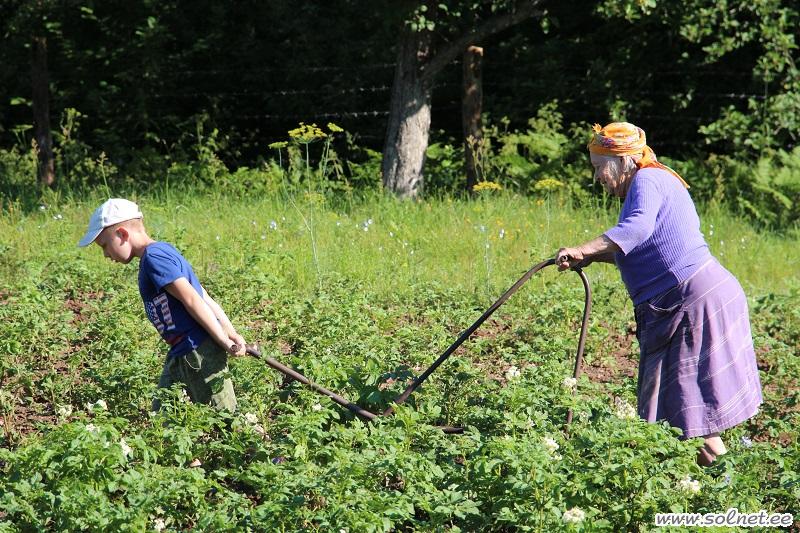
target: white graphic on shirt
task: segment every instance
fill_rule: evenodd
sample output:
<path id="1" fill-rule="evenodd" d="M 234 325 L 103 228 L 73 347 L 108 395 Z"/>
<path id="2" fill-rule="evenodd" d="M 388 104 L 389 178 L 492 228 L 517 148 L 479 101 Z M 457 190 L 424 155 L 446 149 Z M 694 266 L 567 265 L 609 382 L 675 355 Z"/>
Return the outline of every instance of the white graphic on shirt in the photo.
<path id="1" fill-rule="evenodd" d="M 149 318 L 160 334 L 175 329 L 175 326 L 170 309 L 166 293 L 160 293 L 150 302 L 148 302 L 146 310 Z M 160 317 L 158 311 L 161 310 Z"/>

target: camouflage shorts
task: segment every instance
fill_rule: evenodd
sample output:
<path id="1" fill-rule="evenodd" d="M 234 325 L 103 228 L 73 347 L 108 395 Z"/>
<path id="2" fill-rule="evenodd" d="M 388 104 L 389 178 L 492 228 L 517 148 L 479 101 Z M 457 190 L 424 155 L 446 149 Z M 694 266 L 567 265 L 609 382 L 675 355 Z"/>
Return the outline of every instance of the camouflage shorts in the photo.
<path id="1" fill-rule="evenodd" d="M 157 386 L 169 389 L 174 383 L 183 383 L 190 398 L 193 402 L 211 405 L 218 409 L 225 409 L 231 412 L 236 410 L 237 403 L 236 398 L 227 364 L 228 353 L 209 338 L 204 341 L 197 349 L 181 356 L 167 358 Z M 156 401 L 153 406 L 154 411 L 158 409 L 160 404 Z"/>

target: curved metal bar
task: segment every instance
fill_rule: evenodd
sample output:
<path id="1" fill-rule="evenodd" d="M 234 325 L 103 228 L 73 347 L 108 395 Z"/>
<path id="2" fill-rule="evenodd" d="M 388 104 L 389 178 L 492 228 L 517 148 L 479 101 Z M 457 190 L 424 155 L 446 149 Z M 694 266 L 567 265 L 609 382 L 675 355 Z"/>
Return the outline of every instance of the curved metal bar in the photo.
<path id="1" fill-rule="evenodd" d="M 528 271 L 523 276 L 483 313 L 481 317 L 461 334 L 456 341 L 441 354 L 427 370 L 418 377 L 405 389 L 403 393 L 394 400 L 394 404 L 398 405 L 404 403 L 413 392 L 464 342 L 504 303 L 526 282 L 536 273 L 543 268 L 555 264 L 555 259 L 549 259 L 534 266 Z M 581 331 L 573 376 L 577 378 L 582 367 L 582 359 L 588 327 L 588 319 L 591 307 L 591 293 L 587 277 L 580 268 L 574 268 L 573 270 L 579 274 L 583 283 L 585 291 L 585 304 Z M 392 414 L 395 406 L 391 405 L 382 414 L 386 416 Z M 568 414 L 568 423 L 572 420 L 571 410 Z"/>
<path id="2" fill-rule="evenodd" d="M 302 374 L 270 357 L 263 358 L 261 352 L 256 346 L 249 345 L 245 348 L 247 353 L 256 357 L 261 358 L 272 368 L 304 384 L 316 392 L 328 397 L 336 403 L 344 407 L 367 421 L 371 421 L 376 419 L 378 415 L 364 409 L 343 397 L 331 391 L 312 381 Z"/>
<path id="3" fill-rule="evenodd" d="M 579 268 L 573 269 L 578 273 L 584 286 L 585 294 L 584 307 L 581 330 L 576 355 L 573 376 L 576 380 L 580 375 L 582 370 L 583 356 L 588 327 L 588 321 L 591 310 L 591 289 L 586 274 Z M 570 425 L 573 417 L 572 409 L 568 409 L 566 424 Z"/>

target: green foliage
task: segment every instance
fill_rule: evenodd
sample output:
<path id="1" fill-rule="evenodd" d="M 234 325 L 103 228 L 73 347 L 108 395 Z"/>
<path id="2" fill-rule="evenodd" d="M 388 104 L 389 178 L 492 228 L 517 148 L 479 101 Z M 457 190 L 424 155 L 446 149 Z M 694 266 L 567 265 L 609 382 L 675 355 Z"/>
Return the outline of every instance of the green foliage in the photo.
<path id="1" fill-rule="evenodd" d="M 726 205 L 736 212 L 758 223 L 768 227 L 789 229 L 800 220 L 800 208 L 797 203 L 800 193 L 800 149 L 796 148 L 790 152 L 781 150 L 761 158 L 753 165 L 745 164 L 730 157 L 719 157 L 713 156 L 702 162 L 679 162 L 663 158 L 686 176 L 692 188 L 692 194 L 696 198 L 704 201 Z"/>
<path id="2" fill-rule="evenodd" d="M 798 42 L 795 30 L 800 14 L 795 3 L 782 0 L 732 1 L 698 0 L 677 3 L 654 0 L 605 0 L 598 10 L 607 16 L 623 18 L 640 24 L 647 20 L 661 21 L 689 43 L 699 46 L 703 54 L 702 63 L 721 65 L 745 61 L 752 66 L 752 79 L 748 86 L 752 94 L 746 95 L 741 104 L 720 107 L 718 117 L 700 126 L 699 131 L 706 141 L 740 157 L 758 157 L 765 150 L 781 148 L 796 141 L 800 118 L 798 114 L 798 99 L 800 95 L 800 71 L 797 67 Z"/>
<path id="3" fill-rule="evenodd" d="M 651 528 L 655 512 L 717 512 L 732 506 L 744 511 L 792 512 L 797 500 L 797 395 L 785 386 L 800 375 L 796 359 L 799 320 L 796 289 L 776 290 L 786 273 L 772 262 L 753 262 L 752 257 L 779 255 L 788 265 L 797 260 L 797 239 L 778 238 L 722 213 L 703 216 L 704 231 L 713 249 L 753 296 L 752 321 L 756 346 L 761 356 L 765 403 L 759 417 L 723 435 L 731 452 L 715 467 L 703 470 L 693 464 L 698 441 L 681 441 L 665 426 L 637 421 L 621 408 L 635 398 L 635 383 L 614 365 L 635 356 L 636 343 L 626 332 L 631 314 L 616 271 L 599 264 L 588 269 L 595 295 L 585 363 L 592 376 L 580 378 L 574 391 L 563 379 L 571 373 L 583 292 L 576 276 L 543 270 L 510 300 L 390 418 L 368 425 L 297 383 L 286 383 L 258 359 L 237 357 L 230 362 L 241 411 L 232 416 L 186 402 L 180 389 L 157 391 L 165 407 L 156 415 L 148 415 L 164 350 L 145 318 L 135 284 L 135 266 L 110 265 L 97 250 L 74 247 L 96 202 L 76 203 L 56 199 L 43 210 L 27 213 L 8 209 L 0 218 L 0 323 L 5 324 L 0 341 L 0 529 L 227 530 L 564 530 L 620 531 Z M 260 340 L 264 352 L 300 370 L 317 382 L 373 410 L 381 410 L 528 266 L 564 244 L 600 233 L 616 215 L 601 208 L 575 208 L 558 196 L 542 196 L 542 206 L 507 191 L 469 201 L 396 202 L 379 194 L 337 207 L 334 192 L 312 207 L 296 196 L 297 209 L 285 196 L 178 195 L 169 198 L 139 196 L 151 235 L 179 244 L 203 282 L 248 340 Z M 445 435 L 432 425 L 464 425 L 464 435 Z M 586 514 L 583 522 L 567 525 L 563 515 L 578 508 Z M 688 477 L 700 483 L 697 494 L 681 483 Z M 567 433 L 562 423 L 571 408 L 575 419 Z M 316 266 L 309 241 L 313 228 L 316 246 Z M 311 229 L 302 220 L 314 212 Z M 598 380 L 598 368 L 612 376 Z"/>

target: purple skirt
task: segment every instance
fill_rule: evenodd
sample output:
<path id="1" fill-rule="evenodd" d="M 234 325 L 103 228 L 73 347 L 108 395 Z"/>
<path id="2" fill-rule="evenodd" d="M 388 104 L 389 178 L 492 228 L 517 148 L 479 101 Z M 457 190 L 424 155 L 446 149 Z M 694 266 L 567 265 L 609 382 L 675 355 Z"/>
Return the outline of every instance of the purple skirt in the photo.
<path id="1" fill-rule="evenodd" d="M 666 420 L 671 426 L 683 429 L 683 438 L 703 436 L 730 428 L 755 415 L 763 399 L 751 334 L 747 302 L 742 288 L 733 276 L 712 257 L 685 281 L 657 296 L 636 306 L 635 311 L 640 352 L 637 396 L 639 416 L 648 421 Z"/>

